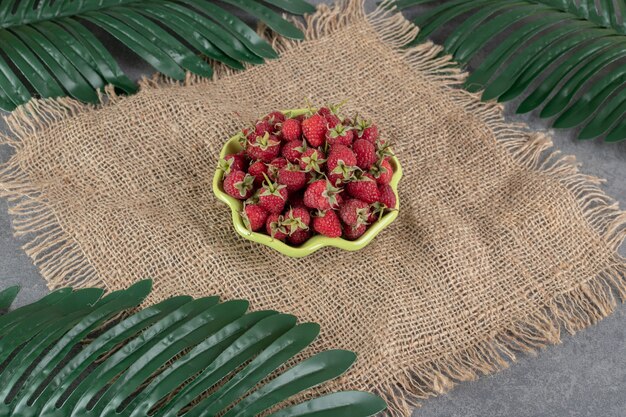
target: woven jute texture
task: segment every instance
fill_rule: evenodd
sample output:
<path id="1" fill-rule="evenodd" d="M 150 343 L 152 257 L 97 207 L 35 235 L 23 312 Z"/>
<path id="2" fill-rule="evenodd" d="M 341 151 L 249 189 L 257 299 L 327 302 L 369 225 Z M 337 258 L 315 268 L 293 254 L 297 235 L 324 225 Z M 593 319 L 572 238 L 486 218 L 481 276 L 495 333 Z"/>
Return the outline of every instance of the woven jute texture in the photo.
<path id="1" fill-rule="evenodd" d="M 300 42 L 271 38 L 282 58 L 237 74 L 221 69 L 213 81 L 190 78 L 181 85 L 161 79 L 144 81 L 140 94 L 122 99 L 109 90 L 100 106 L 84 105 L 68 99 L 34 101 L 7 118 L 13 133 L 3 140 L 17 152 L 1 171 L 0 186 L 10 202 L 16 233 L 28 239 L 25 248 L 52 287 L 104 285 L 109 290 L 122 288 L 144 277 L 154 278 L 154 300 L 181 293 L 250 299 L 253 309 L 277 309 L 320 324 L 323 330 L 316 348 L 341 347 L 359 352 L 357 364 L 334 387 L 372 390 L 387 398 L 393 415 L 407 415 L 421 399 L 447 391 L 452 385 L 504 367 L 519 354 L 559 341 L 561 330 L 577 331 L 606 316 L 626 293 L 625 264 L 616 251 L 624 236 L 625 216 L 599 187 L 600 180 L 581 174 L 572 159 L 552 151 L 550 138 L 504 122 L 501 108 L 454 87 L 465 77 L 432 43 L 402 49 L 418 30 L 397 13 L 380 9 L 367 15 L 358 1 L 330 8 L 323 6 L 304 24 L 307 40 Z M 367 247 L 355 254 L 328 248 L 302 259 L 290 259 L 266 247 L 241 239 L 233 229 L 230 210 L 213 197 L 210 183 L 221 147 L 230 136 L 257 117 L 272 110 L 301 107 L 306 97 L 313 103 L 339 102 L 347 98 L 346 113 L 358 113 L 377 122 L 384 138 L 392 141 L 405 173 L 399 188 L 401 209 L 398 219 Z"/>

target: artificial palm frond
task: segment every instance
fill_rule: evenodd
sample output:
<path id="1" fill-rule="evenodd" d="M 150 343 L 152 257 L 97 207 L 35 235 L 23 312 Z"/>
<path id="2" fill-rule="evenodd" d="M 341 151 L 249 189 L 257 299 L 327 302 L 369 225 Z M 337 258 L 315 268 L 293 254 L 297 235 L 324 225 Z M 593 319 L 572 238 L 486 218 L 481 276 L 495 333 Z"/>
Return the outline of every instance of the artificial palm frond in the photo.
<path id="1" fill-rule="evenodd" d="M 131 94 L 137 87 L 124 73 L 111 54 L 90 30 L 94 25 L 106 31 L 161 73 L 178 80 L 184 79 L 186 71 L 208 77 L 212 75 L 212 69 L 197 53 L 237 69 L 243 68 L 243 63 L 260 64 L 267 58 L 278 57 L 272 47 L 238 17 L 209 0 L 0 0 L 0 109 L 10 110 L 28 101 L 34 92 L 42 97 L 56 97 L 68 95 L 85 102 L 96 102 L 98 98 L 95 90 L 109 84 Z M 301 40 L 304 36 L 299 29 L 276 13 L 269 5 L 289 13 L 300 14 L 313 12 L 315 8 L 303 0 L 222 0 L 222 2 L 253 16 L 281 35 Z"/>
<path id="2" fill-rule="evenodd" d="M 121 417 L 158 417 L 195 416 L 251 417 L 270 409 L 272 417 L 331 417 L 342 416 L 363 417 L 376 414 L 385 408 L 384 402 L 374 394 L 354 391 L 339 392 L 317 397 L 296 405 L 288 404 L 276 412 L 275 406 L 298 393 L 336 377 L 346 371 L 356 358 L 354 353 L 342 350 L 323 351 L 299 362 L 287 369 L 283 365 L 308 346 L 318 336 L 319 326 L 313 323 L 297 324 L 295 316 L 269 311 L 246 312 L 249 304 L 241 299 L 219 303 L 218 297 L 194 299 L 187 296 L 177 296 L 143 309 L 136 308 L 150 292 L 151 281 L 142 281 L 125 290 L 110 293 L 102 298 L 102 289 L 91 288 L 73 291 L 67 288 L 55 291 L 36 302 L 0 316 L 0 416 L 28 417 L 112 416 Z M 17 293 L 14 287 L 0 293 L 0 309 L 7 308 Z"/>
<path id="3" fill-rule="evenodd" d="M 540 117 L 556 117 L 552 125 L 557 128 L 569 128 L 584 124 L 578 138 L 588 139 L 604 135 L 607 142 L 626 140 L 626 0 L 447 0 L 434 2 L 430 0 L 398 0 L 394 3 L 399 9 L 432 3 L 433 7 L 418 16 L 414 21 L 421 29 L 413 44 L 421 42 L 439 28 L 452 21 L 460 22 L 444 41 L 445 52 L 451 54 L 458 63 L 466 64 L 479 52 L 487 51 L 486 57 L 469 76 L 464 87 L 471 91 L 483 90 L 482 100 L 496 99 L 501 102 L 513 99 L 525 92 L 530 93 L 517 108 L 517 113 L 526 113 L 541 107 Z"/>

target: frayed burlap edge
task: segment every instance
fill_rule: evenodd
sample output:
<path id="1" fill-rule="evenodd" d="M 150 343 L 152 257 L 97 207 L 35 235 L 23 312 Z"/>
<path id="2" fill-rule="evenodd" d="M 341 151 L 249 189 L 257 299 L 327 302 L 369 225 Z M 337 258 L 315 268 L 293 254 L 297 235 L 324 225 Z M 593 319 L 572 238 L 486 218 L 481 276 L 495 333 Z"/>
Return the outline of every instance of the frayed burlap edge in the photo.
<path id="1" fill-rule="evenodd" d="M 612 256 L 613 263 L 603 271 L 569 292 L 559 295 L 542 309 L 492 334 L 490 339 L 427 363 L 417 361 L 410 369 L 377 387 L 361 387 L 373 390 L 386 399 L 392 416 L 409 415 L 422 399 L 446 392 L 458 382 L 471 380 L 506 367 L 520 353 L 533 353 L 539 348 L 560 342 L 561 329 L 573 333 L 594 323 L 610 314 L 616 306 L 615 293 L 623 300 L 626 296 L 625 264 L 617 252 L 626 234 L 626 213 L 619 210 L 617 203 L 599 188 L 603 180 L 580 173 L 573 157 L 560 155 L 553 149 L 550 137 L 545 134 L 529 132 L 524 124 L 505 123 L 502 105 L 493 102 L 482 103 L 479 96 L 457 88 L 467 76 L 454 63 L 450 56 L 441 55 L 442 47 L 429 42 L 408 48 L 403 47 L 416 36 L 418 29 L 386 3 L 367 15 L 360 0 L 350 0 L 333 7 L 321 5 L 316 13 L 305 18 L 305 23 L 293 20 L 304 31 L 307 40 L 315 40 L 351 24 L 369 24 L 381 40 L 402 57 L 406 64 L 445 91 L 451 100 L 488 126 L 501 145 L 508 150 L 513 160 L 525 168 L 558 180 L 575 198 L 588 225 L 606 245 Z M 34 187 L 16 158 L 11 158 L 0 170 L 0 194 L 8 199 L 16 236 L 27 239 L 24 249 L 41 271 L 50 288 L 65 286 L 107 286 L 70 232 L 56 216 L 45 189 Z M 132 98 L 120 97 L 109 86 L 101 95 L 101 103 L 97 105 L 84 104 L 68 98 L 36 100 L 20 107 L 5 119 L 12 135 L 3 137 L 1 142 L 19 151 L 34 133 L 40 133 L 52 124 Z M 278 52 L 285 52 L 295 47 L 299 42 L 275 36 L 260 27 L 260 33 L 266 37 Z M 157 88 L 167 88 L 182 84 L 159 76 L 140 82 L 142 92 Z M 236 72 L 216 63 L 214 78 L 227 77 Z M 213 82 L 189 74 L 183 85 Z"/>

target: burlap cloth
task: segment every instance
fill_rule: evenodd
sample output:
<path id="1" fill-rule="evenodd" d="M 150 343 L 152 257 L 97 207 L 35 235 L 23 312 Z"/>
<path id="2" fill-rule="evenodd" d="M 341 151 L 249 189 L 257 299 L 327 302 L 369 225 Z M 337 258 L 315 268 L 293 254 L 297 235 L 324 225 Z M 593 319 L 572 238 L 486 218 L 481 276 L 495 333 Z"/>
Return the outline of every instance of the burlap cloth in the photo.
<path id="1" fill-rule="evenodd" d="M 220 293 L 225 299 L 246 298 L 255 309 L 278 309 L 321 324 L 323 331 L 317 348 L 338 347 L 352 349 L 360 354 L 357 364 L 336 386 L 372 390 L 386 397 L 394 414 L 405 415 L 420 399 L 445 391 L 455 383 L 502 368 L 518 353 L 559 341 L 561 327 L 574 332 L 611 313 L 615 303 L 612 290 L 625 295 L 625 264 L 616 251 L 624 235 L 625 216 L 598 187 L 599 180 L 579 173 L 571 159 L 552 152 L 549 138 L 503 122 L 500 105 L 480 103 L 476 97 L 453 87 L 464 77 L 432 43 L 401 49 L 418 30 L 397 13 L 377 11 L 366 16 L 358 2 L 331 9 L 324 7 L 307 19 L 307 41 L 299 43 L 273 38 L 282 58 L 240 73 L 221 72 L 215 81 L 189 79 L 185 86 L 161 81 L 146 81 L 140 94 L 126 98 L 110 95 L 103 106 L 87 106 L 68 99 L 34 101 L 7 118 L 14 134 L 4 139 L 17 151 L 1 172 L 0 187 L 10 201 L 16 233 L 29 237 L 25 248 L 52 287 L 104 285 L 112 291 L 142 278 L 154 277 L 154 300 L 183 292 L 195 296 Z M 348 101 L 345 108 L 377 121 L 384 137 L 392 140 L 405 173 L 399 188 L 402 208 L 398 219 L 367 247 L 355 254 L 328 248 L 303 259 L 290 259 L 266 247 L 241 239 L 233 230 L 229 209 L 213 197 L 210 182 L 224 140 L 256 117 L 275 109 L 300 107 L 306 97 L 314 103 Z"/>

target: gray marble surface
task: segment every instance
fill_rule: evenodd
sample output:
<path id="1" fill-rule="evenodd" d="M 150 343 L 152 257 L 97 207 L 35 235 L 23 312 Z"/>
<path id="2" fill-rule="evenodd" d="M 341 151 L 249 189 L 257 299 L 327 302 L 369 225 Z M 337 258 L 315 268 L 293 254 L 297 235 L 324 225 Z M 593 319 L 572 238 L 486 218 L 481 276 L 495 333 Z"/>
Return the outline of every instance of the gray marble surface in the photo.
<path id="1" fill-rule="evenodd" d="M 461 384 L 447 395 L 428 400 L 413 415 L 423 417 L 484 417 L 536 417 L 540 416 L 569 417 L 626 417 L 626 306 L 620 305 L 615 313 L 595 326 L 581 332 L 574 337 L 565 336 L 561 345 L 541 350 L 536 357 L 523 356 L 506 370 L 473 382 Z M 565 154 L 575 154 L 584 172 L 607 179 L 604 189 L 625 207 L 626 200 L 626 144 L 609 145 L 598 142 L 580 142 L 575 140 L 575 131 L 554 131 L 554 144 Z M 13 236 L 6 201 L 0 199 L 0 289 L 16 284 L 23 287 L 15 304 L 20 305 L 34 301 L 47 292 L 45 283 L 29 259 L 19 247 L 23 242 Z M 122 48 L 116 47 L 115 51 L 125 69 L 135 78 L 152 73 L 151 69 Z M 532 115 L 521 117 L 510 114 L 514 104 L 507 107 L 507 118 L 512 121 L 525 121 L 532 129 L 544 130 L 548 124 Z M 10 149 L 3 146 L 0 150 L 0 161 L 6 161 L 10 156 Z M 439 38 L 450 28 L 445 28 L 434 37 Z M 6 129 L 4 123 L 0 121 L 0 132 Z"/>

